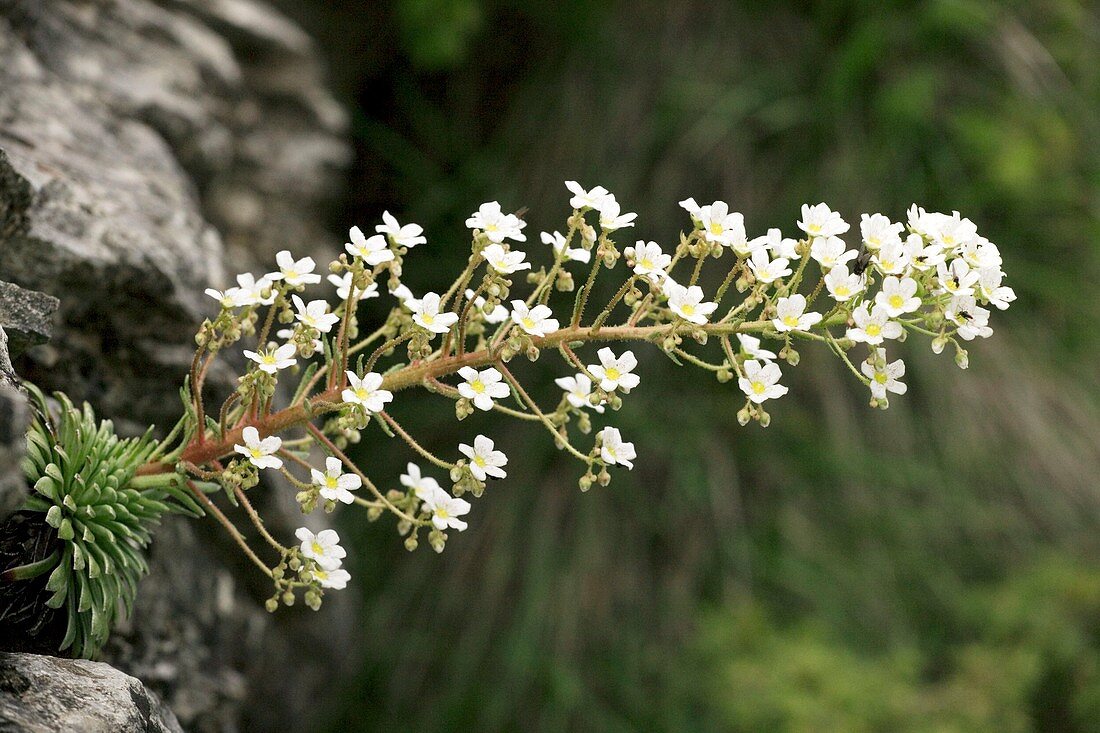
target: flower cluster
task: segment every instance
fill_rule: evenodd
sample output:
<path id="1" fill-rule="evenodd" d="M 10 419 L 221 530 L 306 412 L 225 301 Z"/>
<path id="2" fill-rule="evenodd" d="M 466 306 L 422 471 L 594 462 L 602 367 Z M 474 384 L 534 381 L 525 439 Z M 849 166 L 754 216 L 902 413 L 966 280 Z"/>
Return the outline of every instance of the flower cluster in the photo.
<path id="1" fill-rule="evenodd" d="M 422 532 L 434 550 L 443 551 L 450 531 L 463 531 L 474 506 L 463 496 L 481 497 L 491 479 L 505 479 L 508 458 L 492 438 L 478 431 L 450 452 L 439 453 L 410 435 L 391 412 L 401 390 L 418 385 L 453 402 L 458 420 L 491 415 L 529 422 L 549 433 L 557 447 L 584 464 L 581 490 L 610 483 L 612 468 L 632 469 L 638 452 L 615 425 L 592 426 L 608 418 L 641 383 L 638 357 L 622 341 L 654 344 L 674 361 L 710 371 L 720 382 L 734 381 L 745 399 L 736 413 L 740 423 L 770 424 L 767 404 L 788 394 L 781 365 L 797 366 L 799 343 L 822 344 L 870 391 L 871 406 L 887 408 L 889 395 L 905 394 L 905 363 L 893 356 L 894 344 L 913 334 L 928 337 L 936 354 L 952 345 L 958 365 L 968 365 L 964 343 L 991 335 L 989 307 L 1004 310 L 1016 297 L 1004 281 L 1000 252 L 967 218 L 912 207 L 903 224 L 880 214 L 862 214 L 858 232 L 827 204 L 803 205 L 795 238 L 774 227 L 752 237 L 742 216 L 720 200 L 706 205 L 683 200 L 691 224 L 672 246 L 642 239 L 621 248 L 615 238 L 638 222 L 607 189 L 567 181 L 572 210 L 562 231 L 543 232 L 528 251 L 525 218 L 489 201 L 470 214 L 471 252 L 468 264 L 448 288 L 416 295 L 401 280 L 411 249 L 428 244 L 422 228 L 384 213 L 372 236 L 353 226 L 344 252 L 327 266 L 337 300 L 305 297 L 306 290 L 322 283 L 314 260 L 280 252 L 273 273 L 238 275 L 236 287 L 209 292 L 220 312 L 200 329 L 195 366 L 185 393 L 187 434 L 172 458 L 197 480 L 220 482 L 231 499 L 252 512 L 246 497 L 262 470 L 277 471 L 295 488 L 303 512 L 361 505 L 372 520 L 391 513 L 408 549 L 418 548 Z M 325 590 L 346 586 L 345 552 L 333 531 L 298 530 L 299 545 L 285 547 L 257 526 L 281 559 L 269 572 L 277 588 L 271 604 L 291 603 L 299 590 L 315 608 Z M 344 452 L 370 429 L 397 438 L 449 483 L 442 483 L 414 462 L 387 489 L 379 488 Z M 207 412 L 201 397 L 205 374 L 217 352 L 246 337 L 255 339 L 236 393 L 217 411 Z M 561 392 L 556 405 L 541 405 L 511 370 L 517 356 L 537 361 L 545 352 L 559 355 L 565 368 L 554 381 Z M 382 281 L 394 302 L 389 316 L 372 331 L 362 330 L 356 304 L 379 295 Z M 596 305 L 604 271 L 621 273 L 610 300 Z M 711 277 L 704 266 L 725 260 L 724 276 Z"/>

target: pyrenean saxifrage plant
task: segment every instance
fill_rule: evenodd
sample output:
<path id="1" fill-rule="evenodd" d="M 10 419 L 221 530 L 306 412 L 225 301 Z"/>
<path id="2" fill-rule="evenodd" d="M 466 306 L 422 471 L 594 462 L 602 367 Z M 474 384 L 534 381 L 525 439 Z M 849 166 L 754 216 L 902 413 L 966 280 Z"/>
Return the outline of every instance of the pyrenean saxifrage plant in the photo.
<path id="1" fill-rule="evenodd" d="M 260 277 L 240 275 L 234 288 L 208 292 L 220 305 L 218 316 L 203 323 L 183 395 L 184 415 L 165 440 L 124 443 L 64 400 L 61 433 L 42 415 L 26 469 L 37 490 L 23 509 L 44 512 L 62 544 L 51 557 L 8 571 L 9 578 L 25 579 L 48 572 L 54 604 L 67 603 L 70 631 L 64 642 L 87 656 L 101 644 L 119 599 L 131 600 L 150 523 L 170 509 L 211 513 L 273 584 L 270 611 L 299 597 L 316 610 L 328 589 L 343 589 L 350 580 L 336 531 L 299 529 L 294 539 L 271 536 L 248 496 L 264 470 L 280 472 L 295 488 L 303 513 L 355 504 L 373 521 L 389 513 L 410 551 L 424 540 L 442 552 L 450 530 L 464 531 L 473 505 L 464 496 L 481 497 L 488 480 L 505 478 L 508 459 L 489 436 L 477 434 L 457 446 L 426 446 L 410 435 L 386 409 L 402 390 L 417 386 L 453 400 L 458 420 L 483 410 L 534 424 L 583 465 L 580 489 L 610 483 L 612 467 L 632 468 L 636 448 L 611 424 L 594 430 L 642 382 L 629 342 L 649 342 L 677 362 L 712 372 L 720 382 L 735 381 L 745 399 L 737 419 L 768 426 L 767 401 L 786 395 L 780 363 L 798 365 L 798 342 L 829 348 L 869 390 L 871 406 L 886 408 L 889 394 L 905 394 L 904 363 L 890 357 L 889 342 L 927 335 L 936 354 L 952 345 L 958 366 L 968 366 L 963 342 L 990 336 L 988 305 L 1004 310 L 1016 296 L 1003 282 L 1000 253 L 967 218 L 910 208 L 906 226 L 880 214 L 862 215 L 858 249 L 844 242 L 851 226 L 824 204 L 802 206 L 799 239 L 785 238 L 777 228 L 749 239 L 742 216 L 720 201 L 701 207 L 692 199 L 681 202 L 693 225 L 672 247 L 642 240 L 628 247 L 616 243 L 636 222 L 608 191 L 567 182 L 572 210 L 563 233 L 541 233 L 541 244 L 523 250 L 525 221 L 490 201 L 467 219 L 473 240 L 468 265 L 442 293 L 413 294 L 400 279 L 411 250 L 427 242 L 420 225 L 400 223 L 387 212 L 371 237 L 352 227 L 345 252 L 327 266 L 339 302 L 303 296 L 322 283 L 314 260 L 280 252 L 276 270 Z M 402 476 L 368 477 L 344 452 L 371 431 L 401 438 L 413 459 Z M 518 355 L 534 362 L 548 352 L 561 358 L 561 397 L 556 405 L 538 405 L 510 365 Z M 217 356 L 243 342 L 248 365 L 232 395 L 217 408 L 206 404 L 204 384 Z M 380 284 L 396 302 L 385 322 L 364 329 L 357 316 L 357 302 L 381 296 Z M 221 492 L 248 517 L 268 547 L 255 550 L 213 499 Z M 714 292 L 703 291 L 699 278 L 708 261 L 722 266 L 725 277 Z M 608 303 L 591 302 L 600 275 L 622 280 Z M 128 551 L 112 554 L 111 543 L 124 543 Z"/>

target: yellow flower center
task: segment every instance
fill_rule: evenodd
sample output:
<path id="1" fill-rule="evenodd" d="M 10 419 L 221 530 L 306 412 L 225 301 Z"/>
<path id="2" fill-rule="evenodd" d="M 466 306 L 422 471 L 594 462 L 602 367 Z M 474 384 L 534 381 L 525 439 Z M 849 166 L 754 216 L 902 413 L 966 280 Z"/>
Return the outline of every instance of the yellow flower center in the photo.
<path id="1" fill-rule="evenodd" d="M 895 262 L 891 260 L 881 260 L 880 263 L 883 270 L 888 271 L 895 269 Z"/>
<path id="2" fill-rule="evenodd" d="M 720 235 L 723 233 L 724 229 L 721 223 L 717 222 L 712 222 L 709 227 L 709 232 L 715 235 Z"/>
<path id="3" fill-rule="evenodd" d="M 785 325 L 791 328 L 796 328 L 799 324 L 799 318 L 795 316 L 787 315 L 782 320 Z"/>
<path id="4" fill-rule="evenodd" d="M 690 316 L 695 314 L 696 308 L 693 304 L 686 303 L 681 306 L 681 310 L 685 316 Z"/>
<path id="5" fill-rule="evenodd" d="M 605 369 L 605 374 L 607 378 L 613 381 L 618 380 L 622 376 L 620 371 L 617 368 L 612 367 Z"/>
<path id="6" fill-rule="evenodd" d="M 767 390 L 767 385 L 760 381 L 755 381 L 751 383 L 752 391 L 756 394 L 762 394 Z"/>
<path id="7" fill-rule="evenodd" d="M 498 231 L 499 227 L 496 223 L 488 223 L 485 227 L 485 232 L 493 232 Z"/>
<path id="8" fill-rule="evenodd" d="M 639 264 L 639 266 L 643 269 L 651 270 L 654 269 L 654 264 L 652 260 L 648 258 L 643 258 Z"/>
<path id="9" fill-rule="evenodd" d="M 880 335 L 882 329 L 880 325 L 873 323 L 866 326 L 864 330 L 868 336 L 874 337 Z"/>
<path id="10" fill-rule="evenodd" d="M 836 295 L 841 296 L 847 296 L 851 294 L 851 291 L 849 287 L 845 285 L 839 285 L 835 290 Z"/>
<path id="11" fill-rule="evenodd" d="M 354 391 L 355 396 L 361 400 L 366 400 L 370 396 L 370 392 L 366 388 L 362 387 L 357 387 Z"/>
<path id="12" fill-rule="evenodd" d="M 529 329 L 533 329 L 537 326 L 533 319 L 528 316 L 522 319 L 522 324 L 525 328 Z"/>
<path id="13" fill-rule="evenodd" d="M 486 467 L 486 462 L 482 456 L 478 455 L 473 458 L 473 463 L 480 467 Z"/>
<path id="14" fill-rule="evenodd" d="M 895 295 L 890 296 L 888 300 L 890 306 L 896 309 L 900 309 L 904 304 L 904 300 L 902 296 L 898 294 L 893 294 Z"/>
<path id="15" fill-rule="evenodd" d="M 261 354 L 262 363 L 266 365 L 274 365 L 276 362 L 276 360 L 273 352 L 266 352 Z"/>
<path id="16" fill-rule="evenodd" d="M 819 234 L 822 230 L 822 225 L 815 223 L 811 223 L 807 225 L 808 232 L 811 234 Z"/>
<path id="17" fill-rule="evenodd" d="M 250 448 L 250 454 L 252 458 L 259 458 L 264 456 L 263 451 L 259 448 Z"/>
<path id="18" fill-rule="evenodd" d="M 318 542 L 315 539 L 312 543 L 312 549 L 315 554 L 320 555 L 324 555 L 324 547 Z"/>
<path id="19" fill-rule="evenodd" d="M 888 375 L 884 372 L 876 372 L 875 377 L 874 376 L 875 381 L 881 384 L 885 384 L 888 380 Z"/>
<path id="20" fill-rule="evenodd" d="M 471 388 L 474 392 L 479 393 L 483 393 L 485 390 L 485 385 L 482 380 L 478 379 L 471 383 Z"/>
<path id="21" fill-rule="evenodd" d="M 338 488 L 338 478 L 331 476 L 326 476 L 325 483 L 327 488 Z"/>
<path id="22" fill-rule="evenodd" d="M 422 313 L 421 318 L 424 324 L 429 325 L 433 325 L 435 317 L 431 314 L 427 313 Z"/>
<path id="23" fill-rule="evenodd" d="M 435 510 L 435 515 L 443 519 L 449 518 L 449 513 L 446 508 L 442 507 L 437 507 Z"/>

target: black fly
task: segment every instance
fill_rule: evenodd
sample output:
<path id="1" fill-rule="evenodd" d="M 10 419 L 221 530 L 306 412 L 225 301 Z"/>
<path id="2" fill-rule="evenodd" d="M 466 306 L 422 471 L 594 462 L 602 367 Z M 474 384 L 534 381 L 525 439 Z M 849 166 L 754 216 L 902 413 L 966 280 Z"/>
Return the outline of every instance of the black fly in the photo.
<path id="1" fill-rule="evenodd" d="M 870 264 L 872 253 L 867 249 L 866 244 L 861 244 L 858 254 L 853 263 L 852 270 L 853 274 L 862 276 Z"/>

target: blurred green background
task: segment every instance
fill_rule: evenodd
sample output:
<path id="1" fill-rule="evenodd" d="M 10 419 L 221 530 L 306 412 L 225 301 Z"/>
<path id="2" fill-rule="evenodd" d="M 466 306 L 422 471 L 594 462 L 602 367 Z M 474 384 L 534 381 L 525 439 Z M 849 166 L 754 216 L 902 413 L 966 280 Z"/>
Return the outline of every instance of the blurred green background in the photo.
<path id="1" fill-rule="evenodd" d="M 343 517 L 354 548 L 353 587 L 363 594 L 364 662 L 328 723 L 332 731 L 1100 731 L 1100 336 L 1100 134 L 1100 8 L 1071 0 L 972 0 L 799 2 L 416 0 L 376 3 L 285 0 L 283 8 L 310 29 L 329 58 L 333 83 L 351 109 L 358 152 L 346 215 L 332 227 L 372 226 L 385 207 L 428 228 L 429 246 L 412 253 L 406 275 L 415 292 L 445 286 L 465 262 L 468 240 L 462 221 L 481 201 L 499 199 L 507 211 L 529 206 L 529 235 L 565 226 L 568 178 L 609 187 L 640 222 L 628 235 L 670 243 L 688 219 L 675 203 L 686 196 L 731 202 L 755 236 L 776 225 L 793 235 L 800 203 L 825 200 L 854 222 L 864 210 L 902 219 L 909 204 L 964 212 L 1003 250 L 1009 281 L 1021 298 L 1008 313 L 994 312 L 995 336 L 973 347 L 967 373 L 914 339 L 903 346 L 911 392 L 882 414 L 833 358 L 807 347 L 767 430 L 737 427 L 738 390 L 647 352 L 641 387 L 613 419 L 641 454 L 636 470 L 582 496 L 575 486 L 579 468 L 552 449 L 541 430 L 478 416 L 459 424 L 441 397 L 402 395 L 394 411 L 426 443 L 445 448 L 484 430 L 511 456 L 509 479 L 492 485 L 443 554 L 405 552 L 391 527 Z M 376 444 L 359 456 L 374 478 L 394 485 L 409 454 Z M 565 367 L 548 358 L 523 369 L 547 400 Z"/>

